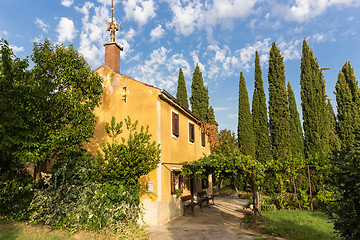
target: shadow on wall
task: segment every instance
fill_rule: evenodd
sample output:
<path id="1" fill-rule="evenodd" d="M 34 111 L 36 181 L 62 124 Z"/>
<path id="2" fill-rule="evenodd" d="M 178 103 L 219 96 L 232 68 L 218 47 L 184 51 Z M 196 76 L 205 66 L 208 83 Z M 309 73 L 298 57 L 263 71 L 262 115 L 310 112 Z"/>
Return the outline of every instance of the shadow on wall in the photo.
<path id="1" fill-rule="evenodd" d="M 141 176 L 139 180 L 140 185 L 141 185 L 140 189 L 141 199 L 145 198 L 149 198 L 153 201 L 155 201 L 157 199 L 157 195 L 155 192 L 155 184 L 154 182 L 150 182 L 151 179 L 149 175 L 145 175 L 147 176 Z M 152 186 L 148 186 L 149 183 Z"/>
<path id="2" fill-rule="evenodd" d="M 105 122 L 103 121 L 104 122 L 99 122 L 96 126 L 95 132 L 93 138 L 91 138 L 90 142 L 84 144 L 84 147 L 94 155 L 95 158 L 97 155 L 97 151 L 101 149 L 103 145 L 106 141 Z"/>

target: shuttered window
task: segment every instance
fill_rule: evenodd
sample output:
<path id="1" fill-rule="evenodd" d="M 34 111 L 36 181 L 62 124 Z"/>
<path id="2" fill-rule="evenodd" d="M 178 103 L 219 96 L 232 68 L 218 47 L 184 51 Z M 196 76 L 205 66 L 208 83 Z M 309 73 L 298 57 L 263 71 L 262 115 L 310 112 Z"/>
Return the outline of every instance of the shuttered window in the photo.
<path id="1" fill-rule="evenodd" d="M 193 123 L 189 123 L 189 141 L 193 143 L 195 140 L 195 136 L 194 125 Z"/>
<path id="2" fill-rule="evenodd" d="M 201 131 L 201 146 L 204 147 L 205 147 L 205 132 L 203 131 Z"/>
<path id="3" fill-rule="evenodd" d="M 172 133 L 174 136 L 179 137 L 179 115 L 177 113 L 173 112 L 172 113 Z"/>

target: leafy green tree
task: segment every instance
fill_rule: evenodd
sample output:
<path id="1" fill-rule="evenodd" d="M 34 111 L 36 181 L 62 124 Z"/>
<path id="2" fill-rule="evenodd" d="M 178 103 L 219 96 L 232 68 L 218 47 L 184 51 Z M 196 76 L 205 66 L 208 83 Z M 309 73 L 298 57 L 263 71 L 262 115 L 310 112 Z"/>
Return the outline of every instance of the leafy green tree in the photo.
<path id="1" fill-rule="evenodd" d="M 254 135 L 252 118 L 250 110 L 250 105 L 249 101 L 248 92 L 246 88 L 246 84 L 245 79 L 242 72 L 240 72 L 239 89 L 239 93 L 238 116 L 238 140 L 240 152 L 245 155 L 255 156 L 255 139 Z"/>
<path id="2" fill-rule="evenodd" d="M 21 60 L 14 55 L 7 41 L 3 40 L 0 43 L 0 115 L 0 173 L 3 174 L 3 172 L 8 170 L 19 162 L 19 159 L 15 156 L 20 150 L 24 141 L 26 141 L 33 136 L 30 131 L 31 127 L 32 113 L 28 111 L 29 107 L 32 103 L 31 94 L 32 90 L 28 85 L 30 74 L 28 70 L 28 59 Z"/>
<path id="3" fill-rule="evenodd" d="M 232 154 L 236 154 L 236 151 L 237 153 L 239 149 L 238 146 L 238 141 L 235 135 L 235 133 L 228 129 L 221 129 L 219 135 L 219 143 L 215 149 L 213 153 L 226 156 L 230 156 Z"/>
<path id="4" fill-rule="evenodd" d="M 347 148 L 351 147 L 354 143 L 355 139 L 355 131 L 359 130 L 360 124 L 360 103 L 358 83 L 356 79 L 354 74 L 354 70 L 351 66 L 350 62 L 348 60 L 343 66 L 342 70 L 338 73 L 338 79 L 335 87 L 336 91 L 335 93 L 336 95 L 338 118 L 339 126 L 339 136 L 341 140 L 342 144 L 342 148 Z"/>
<path id="5" fill-rule="evenodd" d="M 255 87 L 253 95 L 252 104 L 253 127 L 254 131 L 255 139 L 255 151 L 256 159 L 261 162 L 264 163 L 269 159 L 270 155 L 270 150 L 269 135 L 267 114 L 266 99 L 263 85 L 262 74 L 260 65 L 260 61 L 258 51 L 256 51 L 255 56 Z"/>
<path id="6" fill-rule="evenodd" d="M 148 133 L 148 126 L 146 129 L 142 126 L 139 133 L 137 130 L 138 121 L 132 124 L 130 117 L 124 119 L 125 125 L 129 135 L 127 138 L 122 137 L 120 142 L 118 142 L 117 138 L 122 132 L 122 128 L 123 122 L 117 123 L 115 122 L 115 118 L 113 116 L 111 123 L 112 124 L 106 123 L 105 129 L 108 136 L 112 139 L 111 143 L 108 142 L 102 146 L 102 152 L 105 154 L 98 153 L 95 166 L 96 170 L 96 174 L 99 181 L 111 183 L 117 181 L 125 185 L 132 185 L 136 186 L 140 183 L 138 181 L 140 177 L 147 174 L 152 170 L 156 168 L 160 160 L 160 150 L 159 146 L 155 141 L 151 141 L 151 134 Z"/>
<path id="7" fill-rule="evenodd" d="M 41 43 L 35 43 L 31 58 L 34 63 L 34 67 L 28 72 L 17 71 L 18 77 L 13 79 L 7 78 L 14 84 L 24 85 L 25 91 L 20 93 L 22 98 L 25 100 L 21 105 L 13 109 L 13 116 L 20 116 L 22 122 L 25 129 L 17 138 L 21 140 L 14 152 L 16 158 L 26 162 L 38 164 L 44 161 L 55 157 L 58 153 L 81 148 L 82 143 L 87 142 L 93 134 L 95 127 L 95 116 L 93 111 L 98 104 L 101 96 L 102 91 L 101 78 L 93 72 L 83 56 L 78 53 L 71 44 L 68 48 L 62 45 L 55 45 L 54 47 L 48 39 Z M 27 137 L 21 138 L 22 135 Z"/>
<path id="8" fill-rule="evenodd" d="M 186 85 L 184 76 L 181 67 L 179 71 L 178 81 L 176 97 L 179 102 L 184 106 L 188 108 L 189 108 L 187 93 Z"/>
<path id="9" fill-rule="evenodd" d="M 210 106 L 208 110 L 207 118 L 206 122 L 210 124 L 212 124 L 216 126 L 218 126 L 218 124 L 215 119 L 215 115 L 214 110 L 212 106 Z"/>
<path id="10" fill-rule="evenodd" d="M 297 108 L 294 92 L 293 91 L 290 82 L 288 82 L 288 87 L 287 85 L 288 90 L 289 112 L 290 126 L 291 140 L 290 138 L 291 143 L 292 155 L 297 158 L 300 159 L 304 159 L 304 142 L 303 135 L 300 118 L 299 115 Z"/>
<path id="11" fill-rule="evenodd" d="M 209 109 L 209 103 L 208 88 L 204 86 L 202 75 L 198 64 L 197 63 L 195 70 L 194 69 L 191 87 L 191 94 L 190 100 L 192 111 L 194 114 L 204 121 L 206 121 Z"/>
<path id="12" fill-rule="evenodd" d="M 305 158 L 306 157 L 309 163 L 314 164 L 317 159 L 326 159 L 330 149 L 329 144 L 329 120 L 327 112 L 327 106 L 325 88 L 325 81 L 322 72 L 319 68 L 318 60 L 313 56 L 313 52 L 309 47 L 305 39 L 304 39 L 302 47 L 301 72 L 300 76 L 302 108 L 304 135 Z"/>
<path id="13" fill-rule="evenodd" d="M 290 155 L 290 132 L 289 113 L 287 93 L 285 83 L 285 67 L 283 62 L 283 58 L 280 53 L 280 50 L 276 46 L 274 41 L 270 50 L 269 65 L 268 75 L 269 89 L 269 126 L 270 136 L 271 150 L 274 160 L 278 162 L 282 162 L 286 160 Z"/>

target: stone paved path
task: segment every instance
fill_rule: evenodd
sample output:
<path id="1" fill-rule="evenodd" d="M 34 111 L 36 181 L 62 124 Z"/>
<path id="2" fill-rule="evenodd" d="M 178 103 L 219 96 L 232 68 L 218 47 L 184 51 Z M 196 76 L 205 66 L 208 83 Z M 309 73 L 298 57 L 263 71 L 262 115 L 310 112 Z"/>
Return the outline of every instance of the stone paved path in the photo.
<path id="1" fill-rule="evenodd" d="M 197 205 L 195 208 L 195 216 L 192 216 L 191 211 L 187 209 L 186 215 L 177 218 L 163 225 L 156 227 L 149 227 L 150 236 L 152 240 L 207 240 L 224 239 L 228 240 L 247 239 L 253 239 L 262 235 L 253 236 L 255 235 L 242 229 L 242 220 L 246 214 L 251 211 L 243 209 L 248 202 L 248 200 L 241 199 L 221 198 L 215 198 L 215 205 L 210 205 L 210 209 L 207 206 L 203 207 L 203 213 Z"/>

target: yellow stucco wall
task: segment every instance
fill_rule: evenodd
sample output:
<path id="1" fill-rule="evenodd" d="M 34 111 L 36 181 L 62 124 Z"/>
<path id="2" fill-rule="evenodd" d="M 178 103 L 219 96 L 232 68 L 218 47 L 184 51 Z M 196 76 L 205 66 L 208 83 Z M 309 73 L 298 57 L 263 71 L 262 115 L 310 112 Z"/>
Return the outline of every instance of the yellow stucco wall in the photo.
<path id="1" fill-rule="evenodd" d="M 207 140 L 206 135 L 206 147 L 201 147 L 201 132 L 200 125 L 197 124 L 197 120 L 178 105 L 159 96 L 162 91 L 158 88 L 147 85 L 123 75 L 114 73 L 107 66 L 103 66 L 96 70 L 104 80 L 103 84 L 104 88 L 101 104 L 95 111 L 98 120 L 94 136 L 86 147 L 95 154 L 101 147 L 103 142 L 108 141 L 104 127 L 106 122 L 110 122 L 114 115 L 118 123 L 129 115 L 133 121 L 138 120 L 139 126 L 149 126 L 149 131 L 152 135 L 152 140 L 156 141 L 160 144 L 161 152 L 161 162 L 158 168 L 140 179 L 141 184 L 145 187 L 148 182 L 152 182 L 155 190 L 153 195 L 141 194 L 141 200 L 150 208 L 153 216 L 148 219 L 158 218 L 155 224 L 147 222 L 151 225 L 156 225 L 167 221 L 180 213 L 179 208 L 180 204 L 175 195 L 171 195 L 171 177 L 170 173 L 173 167 L 181 168 L 181 165 L 161 164 L 164 163 L 180 163 L 184 161 L 193 161 L 203 156 L 203 154 L 210 154 L 210 145 Z M 179 113 L 179 138 L 172 136 L 172 127 L 171 123 L 172 111 Z M 189 142 L 189 121 L 195 124 L 195 143 Z M 189 194 L 189 184 L 185 184 L 183 195 Z"/>

